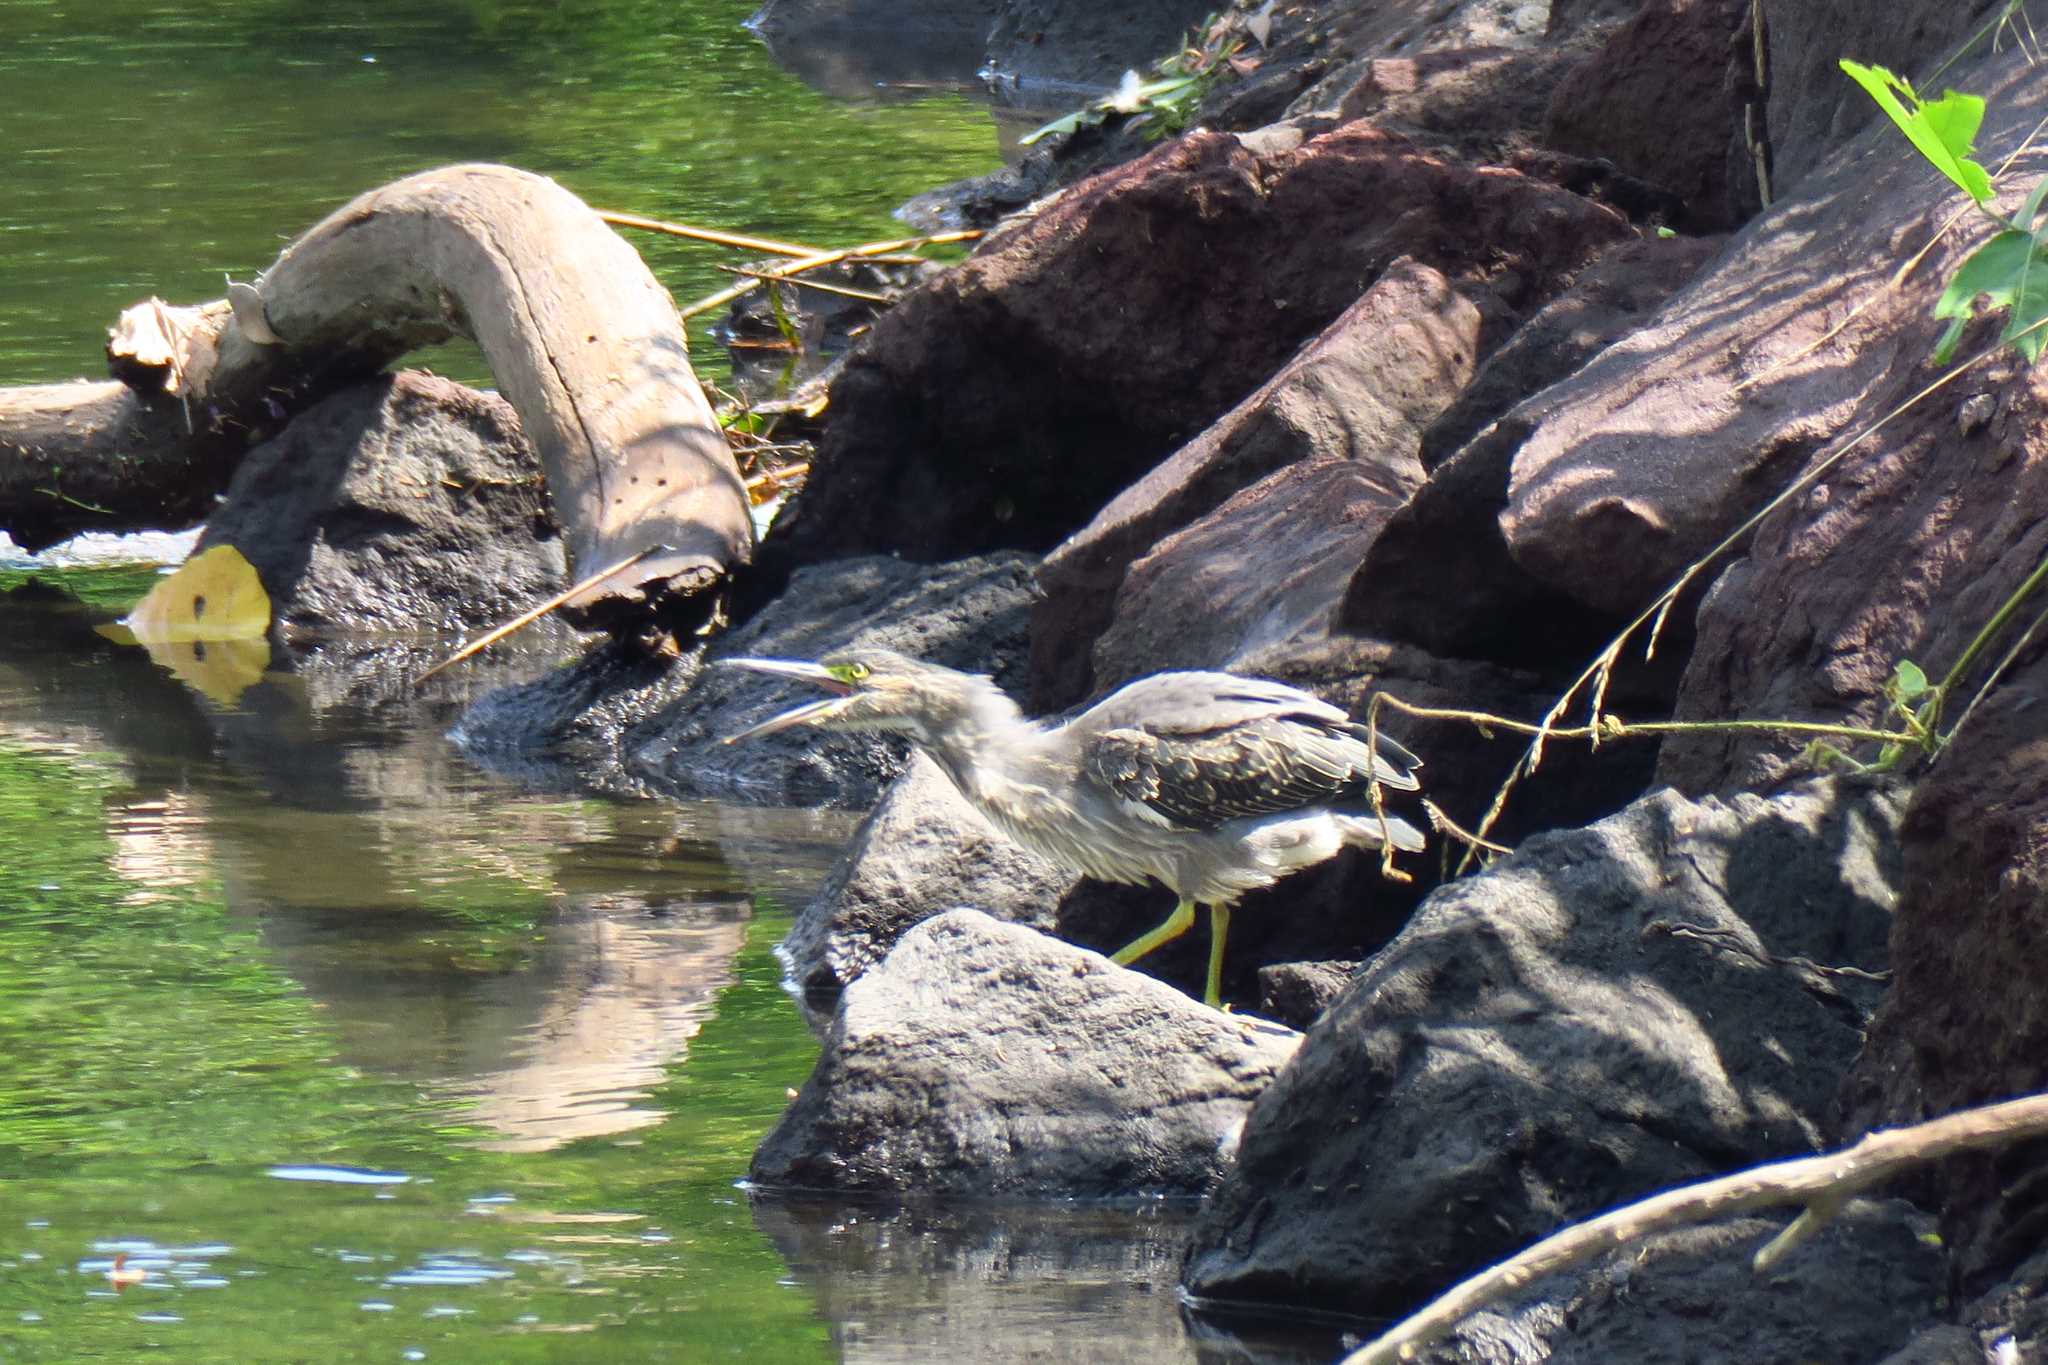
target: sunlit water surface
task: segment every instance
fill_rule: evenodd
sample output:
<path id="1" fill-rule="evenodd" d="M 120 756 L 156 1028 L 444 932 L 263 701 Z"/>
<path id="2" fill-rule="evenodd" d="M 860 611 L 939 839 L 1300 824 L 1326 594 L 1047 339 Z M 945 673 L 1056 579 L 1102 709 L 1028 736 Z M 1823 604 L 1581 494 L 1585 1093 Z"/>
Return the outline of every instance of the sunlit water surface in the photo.
<path id="1" fill-rule="evenodd" d="M 183 678 L 93 633 L 147 588 L 146 570 L 27 571 L 0 546 L 0 1361 L 942 1360 L 1175 1360 L 1241 1348 L 1186 1320 L 1173 1289 L 1188 1212 L 1180 1208 L 897 1208 L 759 1198 L 740 1187 L 749 1155 L 817 1053 L 780 983 L 773 948 L 848 834 L 847 817 L 538 792 L 468 764 L 442 736 L 469 695 L 553 665 L 545 651 L 504 654 L 415 690 L 409 680 L 447 641 L 352 642 L 296 669 L 282 662 L 232 702 L 189 666 Z M 748 0 L 620 3 L 1 0 L 0 385 L 95 374 L 105 323 L 141 296 L 196 302 L 267 265 L 285 241 L 359 191 L 455 159 L 499 159 L 551 175 L 598 205 L 833 246 L 897 234 L 889 209 L 908 195 L 997 163 L 989 111 L 953 93 L 847 102 L 864 83 L 861 54 L 830 54 L 834 98 L 786 76 L 741 28 Z M 680 301 L 722 287 L 721 253 L 645 237 L 634 241 Z M 435 369 L 482 379 L 475 353 L 440 352 Z M 699 368 L 720 367 L 699 333 Z"/>

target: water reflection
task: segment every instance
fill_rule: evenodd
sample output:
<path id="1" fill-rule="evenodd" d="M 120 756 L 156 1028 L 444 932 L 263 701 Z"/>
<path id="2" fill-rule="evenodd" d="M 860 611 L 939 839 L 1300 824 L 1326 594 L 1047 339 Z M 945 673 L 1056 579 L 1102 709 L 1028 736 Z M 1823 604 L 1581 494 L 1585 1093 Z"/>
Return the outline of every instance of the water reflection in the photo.
<path id="1" fill-rule="evenodd" d="M 128 902 L 218 885 L 229 915 L 253 921 L 268 959 L 317 1002 L 339 1062 L 468 1102 L 467 1117 L 497 1134 L 486 1145 L 522 1152 L 641 1128 L 663 1117 L 647 1096 L 685 1052 L 731 975 L 753 908 L 748 886 L 720 854 L 720 811 L 646 803 L 626 805 L 520 791 L 469 766 L 440 734 L 452 712 L 473 692 L 552 665 L 561 649 L 504 655 L 423 693 L 411 681 L 446 642 L 387 640 L 298 658 L 295 673 L 272 672 L 231 707 L 205 701 L 134 652 L 97 639 L 84 612 L 33 591 L 0 598 L 0 626 L 17 644 L 0 666 L 0 736 L 43 752 L 117 757 L 126 773 L 125 789 L 105 807 L 112 869 L 128 886 Z M 777 835 L 774 818 L 747 823 L 778 866 L 819 869 L 830 850 Z"/>
<path id="2" fill-rule="evenodd" d="M 755 1197 L 754 1222 L 778 1247 L 797 1281 L 815 1293 L 843 1362 L 1030 1360 L 1136 1360 L 1166 1362 L 1195 1360 L 1181 1321 L 1175 1284 L 1192 1205 L 1160 1202 L 1131 1206 L 1012 1206 L 925 1208 Z M 1116 1325 L 1093 1336 L 1075 1331 L 1081 1322 Z"/>

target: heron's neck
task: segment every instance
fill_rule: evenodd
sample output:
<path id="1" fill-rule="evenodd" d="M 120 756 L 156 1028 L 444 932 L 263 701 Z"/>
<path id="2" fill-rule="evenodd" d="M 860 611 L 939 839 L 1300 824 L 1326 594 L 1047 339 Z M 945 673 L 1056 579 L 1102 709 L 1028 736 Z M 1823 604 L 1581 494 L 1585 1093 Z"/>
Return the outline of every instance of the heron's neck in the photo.
<path id="1" fill-rule="evenodd" d="M 977 680 L 949 725 L 939 728 L 939 733 L 919 737 L 922 746 L 946 772 L 961 793 L 986 814 L 1003 816 L 1045 783 L 1044 763 L 1045 731 L 1035 723 L 1025 718 L 1016 703 L 994 684 Z"/>

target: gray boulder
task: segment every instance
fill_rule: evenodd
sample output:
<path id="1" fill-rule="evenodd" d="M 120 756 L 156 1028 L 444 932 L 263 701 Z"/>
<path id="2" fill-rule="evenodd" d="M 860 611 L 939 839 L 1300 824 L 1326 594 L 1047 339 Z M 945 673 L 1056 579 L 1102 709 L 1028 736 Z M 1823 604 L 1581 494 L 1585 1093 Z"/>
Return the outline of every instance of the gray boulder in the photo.
<path id="1" fill-rule="evenodd" d="M 368 631 L 460 630 L 498 624 L 566 586 L 566 556 L 540 465 L 508 403 L 430 374 L 380 375 L 332 394 L 296 416 L 279 434 L 252 449 L 239 467 L 197 548 L 232 544 L 251 562 L 272 599 L 275 620 L 287 637 Z"/>
<path id="2" fill-rule="evenodd" d="M 753 1157 L 752 1178 L 765 1186 L 955 1196 L 1097 1197 L 1201 1193 L 1227 1168 L 1247 1107 L 1294 1051 L 1300 1034 L 1213 1011 L 1164 984 L 1112 965 L 1098 955 L 967 909 L 928 919 L 904 936 L 885 960 L 846 988 L 816 1070 Z"/>
<path id="3" fill-rule="evenodd" d="M 1401 1316 L 1450 1283 L 1571 1222 L 1662 1188 L 1819 1147 L 1839 1078 L 1856 1052 L 1876 988 L 1815 965 L 1882 966 L 1892 890 L 1896 801 L 1881 792 L 1818 784 L 1783 796 L 1694 803 L 1664 790 L 1586 829 L 1539 836 L 1486 873 L 1439 889 L 1309 1033 L 1300 1053 L 1253 1109 L 1236 1166 L 1197 1230 L 1184 1278 L 1196 1295 Z"/>
<path id="4" fill-rule="evenodd" d="M 781 949 L 788 974 L 811 1003 L 822 1003 L 885 957 L 901 936 L 922 921 L 959 906 L 974 907 L 1002 920 L 1052 933 L 1061 899 L 1080 878 L 1012 842 L 989 825 L 930 758 L 914 752 L 905 771 L 861 825 L 844 856 L 797 919 Z"/>

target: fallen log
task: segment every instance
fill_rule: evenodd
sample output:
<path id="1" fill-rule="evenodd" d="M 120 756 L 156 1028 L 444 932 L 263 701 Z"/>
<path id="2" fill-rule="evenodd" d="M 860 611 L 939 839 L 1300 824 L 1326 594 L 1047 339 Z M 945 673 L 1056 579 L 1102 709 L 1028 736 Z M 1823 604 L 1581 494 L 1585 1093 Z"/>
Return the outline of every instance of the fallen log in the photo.
<path id="1" fill-rule="evenodd" d="M 587 623 L 615 630 L 703 619 L 711 589 L 752 554 L 747 492 L 690 363 L 677 310 L 634 251 L 577 198 L 548 179 L 499 165 L 459 165 L 407 178 L 360 196 L 297 239 L 253 285 L 231 285 L 229 299 L 183 309 L 152 300 L 126 311 L 109 339 L 109 364 L 126 389 L 98 383 L 0 391 L 0 524 L 26 546 L 46 545 L 76 530 L 190 523 L 222 486 L 243 449 L 334 388 L 380 370 L 407 353 L 458 334 L 474 338 L 540 455 L 578 576 L 649 551 L 633 568 L 582 593 L 568 605 Z M 152 490 L 161 502 L 153 516 L 145 511 Z"/>

